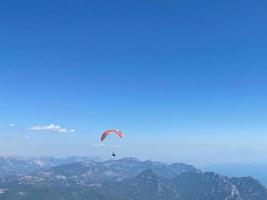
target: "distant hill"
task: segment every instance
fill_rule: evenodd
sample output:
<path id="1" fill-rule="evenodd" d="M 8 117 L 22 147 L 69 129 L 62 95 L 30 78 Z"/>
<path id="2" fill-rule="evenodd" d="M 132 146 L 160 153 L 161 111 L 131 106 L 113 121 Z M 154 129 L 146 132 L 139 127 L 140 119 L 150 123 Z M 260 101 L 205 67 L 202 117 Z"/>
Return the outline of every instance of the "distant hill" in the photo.
<path id="1" fill-rule="evenodd" d="M 49 156 L 35 157 L 12 156 L 11 156 L 6 156 L 8 157 L 0 157 L 0 176 L 7 175 L 17 175 L 28 174 L 41 169 L 49 168 L 60 165 L 65 164 L 77 162 L 84 162 L 88 161 L 93 160 L 93 158 L 87 157 L 75 156 L 64 158 L 57 158 Z"/>
<path id="2" fill-rule="evenodd" d="M 201 167 L 202 170 L 207 171 L 214 171 L 218 173 L 224 174 L 228 176 L 251 176 L 257 179 L 263 184 L 266 186 L 267 186 L 267 170 L 266 172 L 267 167 L 267 163 L 240 163 L 242 164 L 237 163 L 235 164 L 225 164 L 209 165 Z"/>

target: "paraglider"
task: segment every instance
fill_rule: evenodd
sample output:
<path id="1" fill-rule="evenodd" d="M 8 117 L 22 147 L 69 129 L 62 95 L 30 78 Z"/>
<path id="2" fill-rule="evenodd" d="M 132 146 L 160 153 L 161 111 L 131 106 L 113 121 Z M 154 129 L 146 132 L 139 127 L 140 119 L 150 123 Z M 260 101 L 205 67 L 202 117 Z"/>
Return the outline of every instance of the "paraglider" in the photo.
<path id="1" fill-rule="evenodd" d="M 111 134 L 115 134 L 121 138 L 124 136 L 123 132 L 117 129 L 113 129 L 109 130 L 106 130 L 101 136 L 101 142 L 103 142 L 107 136 Z M 114 157 L 117 155 L 113 152 L 112 155 Z"/>

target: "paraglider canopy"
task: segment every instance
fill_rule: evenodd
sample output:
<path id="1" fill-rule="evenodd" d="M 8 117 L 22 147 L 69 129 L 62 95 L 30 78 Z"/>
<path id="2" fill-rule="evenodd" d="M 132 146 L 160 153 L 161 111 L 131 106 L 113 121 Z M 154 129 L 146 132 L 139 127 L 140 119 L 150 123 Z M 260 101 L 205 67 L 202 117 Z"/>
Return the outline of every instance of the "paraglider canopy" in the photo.
<path id="1" fill-rule="evenodd" d="M 121 139 L 124 135 L 123 132 L 119 130 L 115 129 L 110 129 L 112 130 L 106 130 L 101 136 L 101 143 L 108 135 L 113 134 L 117 134 Z"/>

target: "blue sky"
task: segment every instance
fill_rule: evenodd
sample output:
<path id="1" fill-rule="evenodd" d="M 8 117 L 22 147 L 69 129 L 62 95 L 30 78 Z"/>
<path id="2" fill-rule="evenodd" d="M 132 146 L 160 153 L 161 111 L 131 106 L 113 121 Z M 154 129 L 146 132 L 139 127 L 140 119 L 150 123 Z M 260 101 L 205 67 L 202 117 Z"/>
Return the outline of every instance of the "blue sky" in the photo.
<path id="1" fill-rule="evenodd" d="M 56 1 L 11 0 L 0 3 L 0 153 L 36 155 L 42 154 L 63 155 L 71 155 L 75 154 L 107 156 L 114 149 L 124 156 L 134 156 L 162 160 L 198 163 L 253 162 L 267 162 L 267 157 L 267 61 L 266 57 L 267 47 L 267 17 L 266 13 L 267 3 L 263 1 L 254 2 L 248 1 L 171 1 L 131 1 L 107 1 L 62 0 Z M 99 135 L 103 130 L 116 127 L 123 130 L 127 136 L 122 140 L 111 139 L 106 146 L 99 146 Z M 68 130 L 61 135 L 58 130 L 29 130 L 34 126 L 46 127 L 52 124 L 57 125 Z M 75 128 L 75 132 L 68 131 Z"/>

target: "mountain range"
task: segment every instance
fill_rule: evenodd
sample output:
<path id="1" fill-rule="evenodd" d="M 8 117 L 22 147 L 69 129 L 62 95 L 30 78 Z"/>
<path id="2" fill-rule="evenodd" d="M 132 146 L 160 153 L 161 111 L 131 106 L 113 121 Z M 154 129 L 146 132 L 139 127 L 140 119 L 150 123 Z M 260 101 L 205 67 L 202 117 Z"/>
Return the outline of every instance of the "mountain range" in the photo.
<path id="1" fill-rule="evenodd" d="M 103 200 L 267 200 L 267 189 L 258 181 L 251 177 L 232 178 L 212 172 L 203 172 L 191 165 L 180 163 L 168 164 L 149 160 L 145 161 L 140 161 L 134 158 L 125 158 L 116 160 L 100 161 L 85 157 L 75 157 L 60 159 L 61 158 L 46 157 L 32 158 L 9 157 L 0 159 L 0 200 L 37 200 Z"/>

